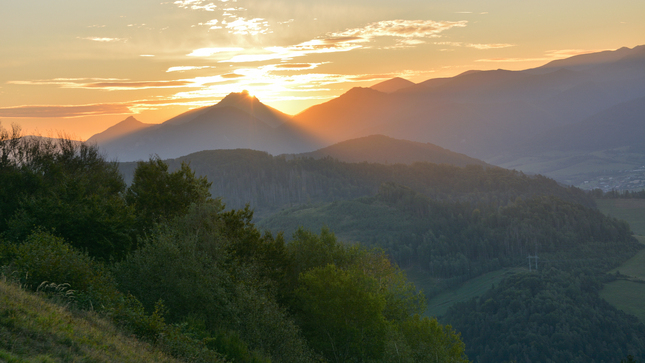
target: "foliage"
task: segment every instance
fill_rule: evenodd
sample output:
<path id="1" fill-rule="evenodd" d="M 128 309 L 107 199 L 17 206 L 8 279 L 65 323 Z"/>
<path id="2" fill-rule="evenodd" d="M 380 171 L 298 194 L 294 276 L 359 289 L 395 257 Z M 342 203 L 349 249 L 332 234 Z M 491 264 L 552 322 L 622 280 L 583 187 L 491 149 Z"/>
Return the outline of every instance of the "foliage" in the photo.
<path id="1" fill-rule="evenodd" d="M 134 216 L 122 197 L 126 187 L 115 163 L 107 162 L 100 154 L 97 148 L 66 139 L 50 139 L 35 137 L 21 137 L 17 128 L 11 134 L 0 127 L 0 224 L 0 233 L 13 242 L 21 241 L 39 227 L 65 239 L 77 248 L 87 251 L 91 256 L 106 260 L 122 258 L 132 247 L 134 239 Z"/>
<path id="2" fill-rule="evenodd" d="M 442 320 L 453 325 L 463 336 L 468 356 L 479 362 L 501 362 L 514 360 L 520 362 L 537 361 L 570 362 L 615 361 L 630 354 L 642 360 L 645 349 L 645 326 L 632 317 L 616 309 L 600 298 L 598 292 L 602 285 L 596 276 L 588 270 L 578 270 L 571 273 L 551 269 L 541 273 L 523 273 L 510 277 L 482 296 L 469 302 L 454 305 Z"/>
<path id="3" fill-rule="evenodd" d="M 293 241 L 286 247 L 294 260 L 293 274 L 299 275 L 294 287 L 293 307 L 298 322 L 312 347 L 329 361 L 336 362 L 383 361 L 425 362 L 427 357 L 418 352 L 424 350 L 420 346 L 440 341 L 444 344 L 443 351 L 437 350 L 437 354 L 445 361 L 466 362 L 463 345 L 457 336 L 449 328 L 433 329 L 438 323 L 424 320 L 417 327 L 422 336 L 413 337 L 417 332 L 407 334 L 425 305 L 425 298 L 407 280 L 401 270 L 391 262 L 381 250 L 341 244 L 329 230 L 324 228 L 319 236 L 302 229 L 295 231 Z"/>
<path id="4" fill-rule="evenodd" d="M 258 251 L 274 251 L 271 247 L 261 247 L 265 243 L 271 246 L 276 240 L 263 238 L 245 219 L 245 213 L 223 212 L 224 207 L 217 199 L 201 204 L 192 206 L 187 214 L 164 226 L 159 225 L 141 247 L 117 266 L 116 273 L 121 288 L 137 297 L 148 311 L 152 311 L 154 304 L 161 298 L 168 309 L 167 316 L 170 322 L 179 323 L 187 319 L 197 319 L 204 322 L 206 330 L 212 334 L 229 331 L 237 332 L 250 348 L 282 362 L 305 362 L 310 360 L 310 353 L 297 328 L 286 313 L 275 300 L 263 267 L 270 262 L 270 256 L 260 256 Z M 233 247 L 242 245 L 257 246 L 257 251 L 243 251 L 248 259 L 234 257 L 242 253 Z M 238 225 L 239 229 L 231 226 Z"/>
<path id="5" fill-rule="evenodd" d="M 263 220 L 260 225 L 277 230 L 292 231 L 301 226 L 313 228 L 324 223 L 345 239 L 363 244 L 383 248 L 401 267 L 417 267 L 430 275 L 443 280 L 442 286 L 437 286 L 435 292 L 477 276 L 506 267 L 526 266 L 526 255 L 539 253 L 541 266 L 557 266 L 566 270 L 586 265 L 602 272 L 620 264 L 642 248 L 632 236 L 628 224 L 605 216 L 596 210 L 549 196 L 534 197 L 526 200 L 518 199 L 504 207 L 487 205 L 433 200 L 409 188 L 391 183 L 383 183 L 378 195 L 306 208 L 298 207 L 283 211 Z M 313 259 L 322 259 L 324 254 L 312 252 Z M 307 250 L 313 250 L 317 247 L 312 245 Z"/>
<path id="6" fill-rule="evenodd" d="M 173 217 L 185 214 L 192 203 L 201 203 L 210 197 L 208 190 L 211 184 L 203 177 L 195 177 L 195 173 L 191 170 L 187 164 L 182 163 L 179 169 L 173 172 L 168 172 L 168 166 L 158 157 L 154 157 L 146 162 L 142 161 L 137 164 L 132 184 L 128 189 L 126 195 L 126 202 L 136 210 L 138 224 L 140 231 L 148 231 L 155 222 L 172 219 Z"/>
<path id="7" fill-rule="evenodd" d="M 64 362 L 81 361 L 104 362 L 179 362 L 147 344 L 125 334 L 108 321 L 90 312 L 70 311 L 23 290 L 17 286 L 0 279 L 0 362 Z"/>
<path id="8" fill-rule="evenodd" d="M 214 150 L 195 153 L 181 158 L 167 161 L 170 170 L 177 170 L 183 162 L 189 162 L 196 174 L 204 176 L 212 183 L 211 194 L 222 197 L 229 207 L 243 208 L 248 202 L 260 216 L 277 212 L 283 208 L 301 204 L 326 203 L 374 195 L 383 183 L 390 182 L 405 185 L 426 196 L 436 200 L 491 204 L 497 207 L 506 205 L 519 197 L 527 199 L 537 195 L 555 195 L 565 200 L 593 207 L 594 200 L 580 189 L 561 186 L 553 180 L 540 175 L 530 176 L 518 172 L 495 167 L 468 166 L 464 168 L 443 164 L 424 163 L 387 165 L 367 163 L 346 163 L 329 158 L 317 159 L 303 158 L 290 160 L 283 156 L 272 156 L 264 152 L 249 150 Z M 137 163 L 120 163 L 120 167 L 127 180 L 131 180 Z"/>
<path id="9" fill-rule="evenodd" d="M 110 274 L 103 265 L 95 261 L 86 253 L 80 252 L 60 238 L 46 232 L 38 231 L 27 237 L 25 241 L 14 249 L 11 258 L 9 268 L 19 277 L 19 281 L 25 286 L 34 291 L 38 289 L 44 282 L 57 285 L 68 284 L 70 289 L 75 290 L 75 300 L 82 307 L 88 308 L 92 307 L 99 309 L 103 306 L 109 304 L 118 292 Z"/>

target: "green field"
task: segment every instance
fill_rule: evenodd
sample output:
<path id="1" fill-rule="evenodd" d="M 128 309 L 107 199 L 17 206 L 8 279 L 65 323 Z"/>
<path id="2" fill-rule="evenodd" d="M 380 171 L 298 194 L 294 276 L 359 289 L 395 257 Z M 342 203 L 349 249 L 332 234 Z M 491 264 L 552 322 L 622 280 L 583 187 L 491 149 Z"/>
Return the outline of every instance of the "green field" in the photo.
<path id="1" fill-rule="evenodd" d="M 619 272 L 627 278 L 615 281 L 605 284 L 600 293 L 601 297 L 619 309 L 635 316 L 641 321 L 645 323 L 645 304 L 642 303 L 645 301 L 645 250 L 642 250 L 633 257 L 618 267 L 609 272 L 614 273 Z M 645 236 L 637 236 L 637 239 L 643 244 L 645 244 Z"/>
<path id="2" fill-rule="evenodd" d="M 473 279 L 467 281 L 458 287 L 442 293 L 433 298 L 428 301 L 428 307 L 426 311 L 426 316 L 442 316 L 452 304 L 459 302 L 467 301 L 474 297 L 480 296 L 491 288 L 493 284 L 498 284 L 505 278 L 510 275 L 523 270 L 518 268 L 512 269 L 503 269 L 487 273 Z"/>
<path id="3" fill-rule="evenodd" d="M 604 213 L 613 217 L 627 221 L 635 234 L 641 235 L 645 235 L 645 199 L 597 199 L 596 202 L 599 210 Z"/>

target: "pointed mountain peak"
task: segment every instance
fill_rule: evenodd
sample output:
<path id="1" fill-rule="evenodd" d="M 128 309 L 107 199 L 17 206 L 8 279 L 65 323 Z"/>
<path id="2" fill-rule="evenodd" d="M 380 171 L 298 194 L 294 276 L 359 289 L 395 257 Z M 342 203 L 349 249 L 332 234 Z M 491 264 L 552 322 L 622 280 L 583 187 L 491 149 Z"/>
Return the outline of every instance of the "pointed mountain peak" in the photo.
<path id="1" fill-rule="evenodd" d="M 404 88 L 406 88 L 415 85 L 415 83 L 400 77 L 396 77 L 391 79 L 381 82 L 370 87 L 372 89 L 376 90 L 380 92 L 388 93 L 392 93 Z"/>
<path id="2" fill-rule="evenodd" d="M 153 125 L 149 124 L 143 123 L 138 120 L 133 116 L 129 116 L 124 120 L 110 127 L 104 131 L 100 133 L 94 135 L 87 140 L 87 142 L 100 144 L 101 143 L 109 141 L 115 138 L 123 136 L 127 134 L 135 132 Z"/>

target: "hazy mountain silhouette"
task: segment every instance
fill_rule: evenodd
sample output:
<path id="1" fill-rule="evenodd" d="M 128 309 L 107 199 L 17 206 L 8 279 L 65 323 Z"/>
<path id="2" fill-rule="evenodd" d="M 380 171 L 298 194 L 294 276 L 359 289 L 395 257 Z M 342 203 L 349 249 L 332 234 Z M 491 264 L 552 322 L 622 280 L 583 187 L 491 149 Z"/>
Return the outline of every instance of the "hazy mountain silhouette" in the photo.
<path id="1" fill-rule="evenodd" d="M 104 142 L 98 142 L 101 149 L 123 161 L 146 159 L 155 153 L 163 158 L 175 158 L 202 150 L 248 148 L 269 152 L 274 154 L 300 152 L 314 149 L 321 146 L 316 140 L 300 130 L 296 125 L 292 125 L 291 117 L 262 103 L 256 98 L 245 92 L 229 94 L 216 105 L 189 111 L 160 124 L 141 129 Z"/>
<path id="2" fill-rule="evenodd" d="M 310 157 L 316 159 L 324 158 L 328 156 L 344 162 L 365 162 L 385 164 L 411 164 L 417 162 L 429 162 L 437 164 L 448 164 L 462 167 L 473 164 L 485 166 L 485 162 L 440 147 L 429 143 L 422 143 L 396 139 L 382 135 L 372 135 L 360 138 L 344 141 L 318 150 L 313 152 L 298 154 L 297 157 Z"/>
<path id="3" fill-rule="evenodd" d="M 104 131 L 100 133 L 96 134 L 89 138 L 86 142 L 93 144 L 100 144 L 105 143 L 122 136 L 144 129 L 148 127 L 153 126 L 153 124 L 149 124 L 143 123 L 137 120 L 133 116 L 129 116 L 129 117 L 122 121 L 110 127 Z"/>
<path id="4" fill-rule="evenodd" d="M 377 84 L 369 87 L 380 92 L 386 93 L 390 93 L 404 89 L 415 85 L 415 83 L 405 79 L 398 77 L 396 77 L 389 80 L 381 82 Z"/>
<path id="5" fill-rule="evenodd" d="M 333 100 L 310 108 L 295 116 L 295 121 L 309 131 L 333 143 L 373 134 L 381 134 L 397 138 L 421 142 L 428 142 L 487 161 L 521 152 L 522 142 L 551 129 L 579 122 L 615 105 L 645 96 L 645 47 L 641 46 L 632 49 L 622 48 L 616 51 L 582 55 L 551 63 L 539 68 L 523 71 L 494 70 L 490 71 L 469 71 L 454 77 L 429 80 L 389 94 L 370 89 L 353 89 Z M 508 146 L 515 145 L 515 150 Z"/>

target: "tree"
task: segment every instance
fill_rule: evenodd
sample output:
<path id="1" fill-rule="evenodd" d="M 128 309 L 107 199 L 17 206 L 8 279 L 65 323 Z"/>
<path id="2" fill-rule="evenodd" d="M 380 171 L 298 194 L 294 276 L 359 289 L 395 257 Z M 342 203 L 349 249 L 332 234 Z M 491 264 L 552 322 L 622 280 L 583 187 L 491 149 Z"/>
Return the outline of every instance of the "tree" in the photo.
<path id="1" fill-rule="evenodd" d="M 197 177 L 187 164 L 182 163 L 180 168 L 173 172 L 168 172 L 168 165 L 157 156 L 146 162 L 139 162 L 135 171 L 133 182 L 126 192 L 126 201 L 136 212 L 139 231 L 142 232 L 150 230 L 154 223 L 164 220 L 169 220 L 176 216 L 185 214 L 192 203 L 204 202 L 211 197 L 209 189 L 211 185 L 205 177 Z"/>
<path id="2" fill-rule="evenodd" d="M 0 214 L 0 231 L 6 239 L 15 242 L 21 242 L 38 227 L 63 238 L 75 247 L 101 259 L 121 258 L 132 248 L 134 217 L 122 196 L 126 186 L 116 164 L 105 160 L 96 147 L 64 138 L 54 139 L 35 137 L 22 137 L 16 128 L 10 133 L 0 127 Z"/>

